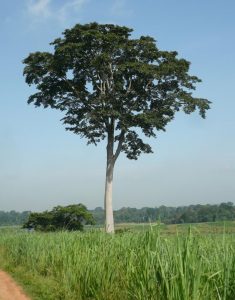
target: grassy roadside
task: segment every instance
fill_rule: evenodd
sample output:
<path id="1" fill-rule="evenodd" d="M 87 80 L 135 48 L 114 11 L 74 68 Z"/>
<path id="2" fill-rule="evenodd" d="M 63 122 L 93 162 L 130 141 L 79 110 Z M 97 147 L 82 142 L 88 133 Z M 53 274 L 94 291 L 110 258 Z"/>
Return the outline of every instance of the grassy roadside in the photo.
<path id="1" fill-rule="evenodd" d="M 21 265 L 17 266 L 13 266 L 10 262 L 5 259 L 6 255 L 3 250 L 3 248 L 0 248 L 0 268 L 10 274 L 15 281 L 22 287 L 27 295 L 34 300 L 50 300 L 61 299 L 58 292 L 59 288 L 59 284 L 52 278 L 42 276 L 35 273 L 31 272 L 29 268 Z"/>

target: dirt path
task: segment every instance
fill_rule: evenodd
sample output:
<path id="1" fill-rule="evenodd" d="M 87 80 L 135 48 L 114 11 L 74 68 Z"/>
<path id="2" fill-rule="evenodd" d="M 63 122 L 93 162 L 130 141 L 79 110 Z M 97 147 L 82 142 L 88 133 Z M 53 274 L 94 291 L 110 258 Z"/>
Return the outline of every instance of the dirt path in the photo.
<path id="1" fill-rule="evenodd" d="M 0 270 L 0 300 L 30 300 L 30 298 L 26 296 L 22 290 L 14 281 L 8 274 Z"/>

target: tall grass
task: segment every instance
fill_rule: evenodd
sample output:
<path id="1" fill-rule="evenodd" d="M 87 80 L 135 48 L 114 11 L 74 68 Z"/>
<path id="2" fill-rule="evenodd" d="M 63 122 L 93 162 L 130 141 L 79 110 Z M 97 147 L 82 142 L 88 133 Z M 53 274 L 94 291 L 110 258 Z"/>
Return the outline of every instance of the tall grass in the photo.
<path id="1" fill-rule="evenodd" d="M 20 232 L 0 232 L 0 246 L 6 267 L 12 271 L 20 267 L 24 274 L 34 274 L 39 278 L 52 279 L 56 286 L 50 292 L 50 285 L 45 292 L 51 295 L 50 299 L 89 300 L 93 299 L 102 300 L 154 300 L 158 299 L 167 300 L 216 300 L 235 300 L 235 237 L 229 234 L 205 236 L 195 235 L 190 230 L 186 236 L 182 235 L 171 237 L 163 237 L 158 230 L 152 229 L 145 232 L 129 232 L 113 236 L 107 235 L 101 232 L 71 233 L 62 232 L 45 234 Z"/>

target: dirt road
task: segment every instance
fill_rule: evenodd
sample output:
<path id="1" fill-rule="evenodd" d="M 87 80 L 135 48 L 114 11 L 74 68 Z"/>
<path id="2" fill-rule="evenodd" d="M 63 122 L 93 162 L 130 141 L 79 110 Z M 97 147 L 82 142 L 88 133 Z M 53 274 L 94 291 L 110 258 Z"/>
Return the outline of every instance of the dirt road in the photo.
<path id="1" fill-rule="evenodd" d="M 26 296 L 22 290 L 14 281 L 8 274 L 0 270 L 0 300 L 30 300 L 30 298 Z"/>

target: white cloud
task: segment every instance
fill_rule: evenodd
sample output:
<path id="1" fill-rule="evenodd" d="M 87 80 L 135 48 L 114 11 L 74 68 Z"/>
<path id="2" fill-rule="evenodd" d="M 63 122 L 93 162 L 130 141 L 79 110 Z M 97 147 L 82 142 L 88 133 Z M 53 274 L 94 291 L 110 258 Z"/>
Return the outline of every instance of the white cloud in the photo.
<path id="1" fill-rule="evenodd" d="M 30 15 L 34 17 L 42 17 L 47 18 L 51 16 L 51 12 L 50 7 L 51 0 L 28 0 L 27 3 L 27 10 L 29 14 Z"/>
<path id="2" fill-rule="evenodd" d="M 65 4 L 58 9 L 57 13 L 57 17 L 60 21 L 64 22 L 71 14 L 78 13 L 83 5 L 87 2 L 89 1 L 87 0 L 74 0 L 72 1 L 67 1 L 66 4 Z"/>
<path id="3" fill-rule="evenodd" d="M 111 8 L 111 12 L 113 16 L 122 17 L 128 17 L 132 15 L 133 13 L 133 11 L 129 8 L 127 7 L 127 3 L 129 3 L 125 0 L 114 0 L 112 5 Z"/>
<path id="4" fill-rule="evenodd" d="M 56 20 L 62 22 L 64 22 L 79 13 L 79 12 L 83 5 L 89 1 L 90 0 L 72 0 L 64 1 L 64 4 L 58 6 L 58 2 L 54 0 L 26 0 L 27 10 L 28 15 L 33 18 L 34 21 Z"/>

